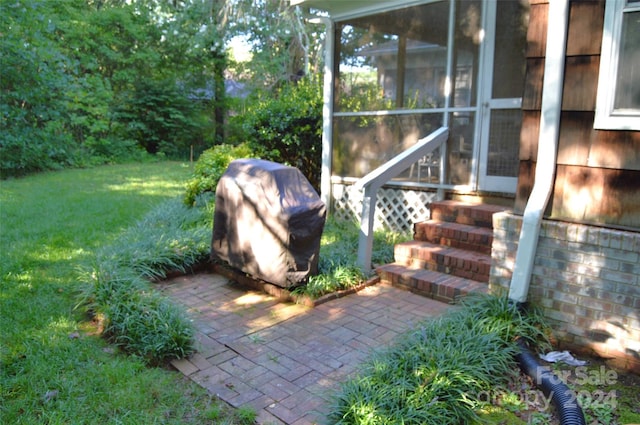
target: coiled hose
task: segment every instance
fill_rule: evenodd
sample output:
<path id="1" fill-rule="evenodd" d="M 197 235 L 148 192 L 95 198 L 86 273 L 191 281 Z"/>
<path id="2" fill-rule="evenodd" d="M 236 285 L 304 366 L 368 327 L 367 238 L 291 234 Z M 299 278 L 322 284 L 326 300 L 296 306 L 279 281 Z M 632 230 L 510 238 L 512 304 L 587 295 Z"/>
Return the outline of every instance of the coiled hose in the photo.
<path id="1" fill-rule="evenodd" d="M 578 402 L 575 392 L 568 388 L 549 368 L 538 363 L 537 359 L 522 339 L 518 339 L 518 344 L 520 348 L 520 352 L 516 356 L 520 369 L 534 380 L 537 387 L 548 397 L 550 396 L 553 403 L 558 413 L 561 425 L 586 425 L 583 412 Z"/>

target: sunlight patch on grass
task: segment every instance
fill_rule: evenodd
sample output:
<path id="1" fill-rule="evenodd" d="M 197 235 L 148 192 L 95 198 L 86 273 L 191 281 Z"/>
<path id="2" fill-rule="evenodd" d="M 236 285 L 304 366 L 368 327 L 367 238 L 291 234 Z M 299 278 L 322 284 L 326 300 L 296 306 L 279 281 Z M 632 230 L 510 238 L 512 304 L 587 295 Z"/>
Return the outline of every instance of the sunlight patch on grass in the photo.
<path id="1" fill-rule="evenodd" d="M 123 229 L 134 223 L 161 202 L 181 194 L 190 170 L 188 166 L 170 162 L 146 164 L 129 164 L 39 174 L 0 182 L 0 253 L 0 377 L 0 423 L 140 423 L 195 424 L 203 423 L 201 412 L 217 408 L 217 402 L 202 390 L 163 370 L 146 368 L 141 359 L 121 355 L 98 336 L 100 327 L 74 309 L 83 281 L 78 275 L 79 268 L 93 259 L 96 249 L 119 239 Z M 110 190 L 110 186 L 120 186 L 121 190 Z M 221 416 L 228 410 L 223 406 Z"/>
<path id="2" fill-rule="evenodd" d="M 12 273 L 6 277 L 11 279 L 10 280 L 15 282 L 17 289 L 24 290 L 29 290 L 33 289 L 32 280 L 33 276 L 31 271 L 24 271 L 17 273 Z"/>
<path id="3" fill-rule="evenodd" d="M 49 325 L 45 332 L 51 331 L 58 332 L 71 332 L 76 330 L 77 326 L 77 322 L 69 317 L 61 316 L 56 319 L 52 320 Z"/>
<path id="4" fill-rule="evenodd" d="M 177 197 L 184 189 L 184 184 L 164 181 L 157 179 L 144 180 L 140 179 L 131 179 L 119 184 L 109 184 L 104 187 L 110 191 L 119 191 L 128 192 L 135 191 L 142 195 L 152 195 L 156 196 L 162 194 L 175 193 Z"/>

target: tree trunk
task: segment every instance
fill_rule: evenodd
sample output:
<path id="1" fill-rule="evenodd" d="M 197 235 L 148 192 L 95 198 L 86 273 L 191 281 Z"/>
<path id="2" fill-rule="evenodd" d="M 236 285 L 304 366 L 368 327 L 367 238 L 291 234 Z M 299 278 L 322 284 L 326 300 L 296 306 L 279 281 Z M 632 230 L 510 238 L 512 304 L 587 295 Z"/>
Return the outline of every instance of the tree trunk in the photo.
<path id="1" fill-rule="evenodd" d="M 224 132 L 226 109 L 226 98 L 224 72 L 226 68 L 226 55 L 214 49 L 212 52 L 214 69 L 214 111 L 215 133 L 215 144 L 222 144 L 224 141 Z"/>

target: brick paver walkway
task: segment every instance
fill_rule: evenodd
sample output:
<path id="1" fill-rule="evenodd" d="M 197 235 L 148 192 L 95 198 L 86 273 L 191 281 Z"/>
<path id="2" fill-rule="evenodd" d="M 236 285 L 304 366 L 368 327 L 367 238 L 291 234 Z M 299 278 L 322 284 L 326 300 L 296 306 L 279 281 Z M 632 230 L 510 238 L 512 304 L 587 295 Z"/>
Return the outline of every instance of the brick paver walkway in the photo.
<path id="1" fill-rule="evenodd" d="M 244 288 L 218 274 L 201 274 L 175 278 L 159 285 L 164 293 L 186 306 L 197 328 L 197 353 L 186 359 L 172 362 L 176 368 L 194 381 L 233 406 L 251 406 L 257 411 L 259 424 L 324 424 L 329 410 L 330 395 L 372 350 L 391 342 L 397 335 L 423 319 L 440 315 L 451 306 L 380 283 L 357 293 L 311 308 L 277 300 L 269 295 Z"/>

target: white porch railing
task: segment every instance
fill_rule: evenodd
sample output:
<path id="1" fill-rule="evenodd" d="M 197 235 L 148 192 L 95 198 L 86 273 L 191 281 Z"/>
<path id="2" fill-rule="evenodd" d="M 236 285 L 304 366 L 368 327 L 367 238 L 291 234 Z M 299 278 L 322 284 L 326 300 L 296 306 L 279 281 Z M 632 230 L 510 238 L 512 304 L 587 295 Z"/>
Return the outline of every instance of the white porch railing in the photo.
<path id="1" fill-rule="evenodd" d="M 371 270 L 371 261 L 373 242 L 373 232 L 375 209 L 378 190 L 386 183 L 420 160 L 424 156 L 432 152 L 443 144 L 448 139 L 449 131 L 447 127 L 442 127 L 420 140 L 413 146 L 357 181 L 354 186 L 359 190 L 364 190 L 363 196 L 358 253 L 358 264 L 366 274 Z"/>

